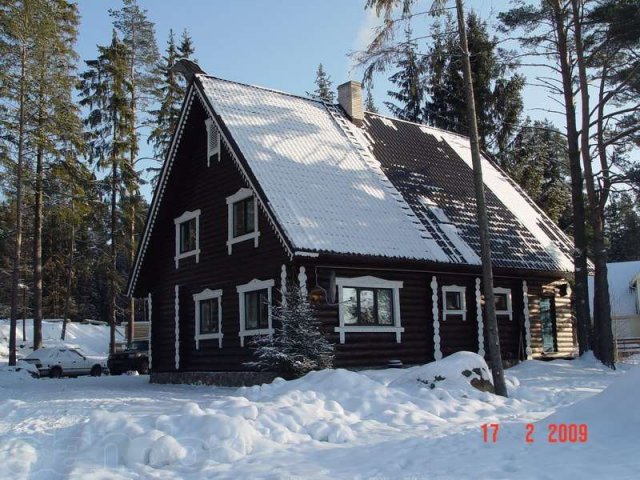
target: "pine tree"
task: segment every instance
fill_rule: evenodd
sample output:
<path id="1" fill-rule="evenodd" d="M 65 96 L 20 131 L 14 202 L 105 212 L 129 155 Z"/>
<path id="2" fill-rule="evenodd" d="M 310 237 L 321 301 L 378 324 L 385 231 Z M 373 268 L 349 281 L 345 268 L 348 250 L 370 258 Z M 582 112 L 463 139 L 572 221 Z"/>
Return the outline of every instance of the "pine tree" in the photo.
<path id="1" fill-rule="evenodd" d="M 385 102 L 385 104 L 392 114 L 399 119 L 417 122 L 422 122 L 422 112 L 424 96 L 425 95 L 423 78 L 424 68 L 422 62 L 419 61 L 417 53 L 417 46 L 415 42 L 411 37 L 412 33 L 410 27 L 405 30 L 406 39 L 401 48 L 401 53 L 395 67 L 399 70 L 388 79 L 398 87 L 398 91 L 387 91 L 388 95 L 397 103 L 389 102 Z"/>
<path id="2" fill-rule="evenodd" d="M 81 143 L 81 126 L 77 108 L 72 98 L 76 79 L 74 70 L 77 57 L 74 48 L 79 20 L 77 6 L 64 0 L 56 0 L 46 5 L 38 30 L 47 39 L 35 45 L 33 53 L 34 60 L 33 79 L 36 103 L 35 108 L 35 123 L 33 132 L 36 155 L 33 260 L 33 297 L 34 301 L 33 316 L 33 346 L 35 350 L 42 346 L 43 291 L 43 250 L 42 246 L 45 169 L 47 164 L 57 159 L 63 159 L 69 148 L 77 148 Z"/>
<path id="3" fill-rule="evenodd" d="M 325 71 L 322 63 L 320 63 L 317 69 L 315 82 L 316 88 L 314 92 L 307 92 L 308 96 L 315 99 L 322 100 L 328 103 L 335 103 L 335 95 L 330 76 Z"/>
<path id="4" fill-rule="evenodd" d="M 128 250 L 129 268 L 133 268 L 136 246 L 136 226 L 139 221 L 140 211 L 140 177 L 136 166 L 138 149 L 138 128 L 146 124 L 145 114 L 149 111 L 148 107 L 157 89 L 158 79 L 155 69 L 160 57 L 155 37 L 155 26 L 147 17 L 147 12 L 139 7 L 137 0 L 124 0 L 124 6 L 119 10 L 110 10 L 114 27 L 120 34 L 127 53 L 128 73 L 131 120 L 129 135 L 129 160 L 122 171 L 123 177 L 126 182 L 128 194 L 126 215 L 129 229 L 127 246 Z M 135 317 L 135 300 L 132 296 L 130 300 L 127 334 L 128 341 L 132 342 Z"/>
<path id="5" fill-rule="evenodd" d="M 133 122 L 130 99 L 132 87 L 129 81 L 129 53 L 125 44 L 121 42 L 114 30 L 111 44 L 107 47 L 99 46 L 99 58 L 86 62 L 88 69 L 81 75 L 81 104 L 90 110 L 84 124 L 91 129 L 88 133 L 90 157 L 96 161 L 99 169 L 110 169 L 109 187 L 110 207 L 110 251 L 108 271 L 109 287 L 109 322 L 111 327 L 110 344 L 110 352 L 115 351 L 115 329 L 117 318 L 117 302 L 121 287 L 122 279 L 118 272 L 119 221 L 118 198 L 119 192 L 129 190 L 126 183 L 127 179 L 122 174 L 129 166 L 129 155 L 133 147 L 131 134 Z"/>
<path id="6" fill-rule="evenodd" d="M 283 300 L 281 304 L 272 308 L 272 316 L 275 328 L 274 335 L 259 338 L 255 343 L 256 348 L 254 352 L 255 361 L 247 364 L 252 367 L 267 371 L 276 372 L 287 379 L 300 377 L 312 370 L 318 370 L 332 367 L 334 355 L 334 347 L 323 335 L 305 294 L 298 285 L 289 285 L 283 295 Z"/>

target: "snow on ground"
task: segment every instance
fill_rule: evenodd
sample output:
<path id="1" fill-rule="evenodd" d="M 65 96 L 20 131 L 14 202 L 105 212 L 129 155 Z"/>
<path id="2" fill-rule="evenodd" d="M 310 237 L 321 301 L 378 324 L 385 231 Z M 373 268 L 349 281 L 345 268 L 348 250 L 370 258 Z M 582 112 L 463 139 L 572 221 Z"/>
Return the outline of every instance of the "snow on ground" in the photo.
<path id="1" fill-rule="evenodd" d="M 317 371 L 295 381 L 279 380 L 270 385 L 237 389 L 202 386 L 150 385 L 146 376 L 38 380 L 0 370 L 0 478 L 52 479 L 57 478 L 317 478 L 550 478 L 563 477 L 594 478 L 638 478 L 637 433 L 640 422 L 637 400 L 640 396 L 640 366 L 622 365 L 614 372 L 600 366 L 593 358 L 549 362 L 527 361 L 506 372 L 511 396 L 506 399 L 470 388 L 460 370 L 478 368 L 472 376 L 484 376 L 482 358 L 463 352 L 428 366 L 355 372 L 343 370 Z M 587 423 L 589 430 L 587 443 L 548 444 L 548 423 Z M 497 422 L 500 426 L 497 443 L 483 442 L 481 424 Z M 535 421 L 534 444 L 525 443 L 525 424 Z"/>
<path id="2" fill-rule="evenodd" d="M 107 354 L 109 346 L 109 325 L 95 325 L 72 322 L 67 324 L 65 341 L 60 340 L 62 325 L 62 320 L 44 320 L 43 325 L 43 340 L 44 346 L 61 346 L 78 347 L 88 354 Z M 23 329 L 22 320 L 18 321 L 17 339 L 18 351 L 18 357 L 24 357 L 30 353 L 33 340 L 33 328 L 31 319 L 26 319 L 26 341 L 22 336 Z M 9 321 L 3 318 L 0 322 L 0 361 L 6 362 L 8 355 Z M 118 327 L 116 331 L 116 342 L 124 342 L 125 338 L 122 328 Z"/>

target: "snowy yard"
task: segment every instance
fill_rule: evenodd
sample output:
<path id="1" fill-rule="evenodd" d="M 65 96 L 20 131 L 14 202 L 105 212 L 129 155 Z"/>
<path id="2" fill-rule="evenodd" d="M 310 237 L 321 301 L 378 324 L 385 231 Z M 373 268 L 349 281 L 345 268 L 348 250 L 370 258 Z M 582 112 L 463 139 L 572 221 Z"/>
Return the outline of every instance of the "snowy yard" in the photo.
<path id="1" fill-rule="evenodd" d="M 453 362 L 410 369 L 352 372 L 343 370 L 316 372 L 293 382 L 280 381 L 268 386 L 237 389 L 190 386 L 150 385 L 146 376 L 38 380 L 0 370 L 0 478 L 78 478 L 394 478 L 638 478 L 639 467 L 637 431 L 640 427 L 640 367 L 624 364 L 615 372 L 607 371 L 590 358 L 575 361 L 527 362 L 507 371 L 511 398 L 505 399 L 472 388 L 460 378 L 434 382 L 433 372 L 451 370 Z M 588 424 L 588 440 L 583 443 L 548 443 L 548 424 Z M 499 423 L 497 442 L 483 442 L 482 424 Z M 532 444 L 526 443 L 526 423 L 536 422 Z M 473 361 L 470 355 L 457 361 Z"/>

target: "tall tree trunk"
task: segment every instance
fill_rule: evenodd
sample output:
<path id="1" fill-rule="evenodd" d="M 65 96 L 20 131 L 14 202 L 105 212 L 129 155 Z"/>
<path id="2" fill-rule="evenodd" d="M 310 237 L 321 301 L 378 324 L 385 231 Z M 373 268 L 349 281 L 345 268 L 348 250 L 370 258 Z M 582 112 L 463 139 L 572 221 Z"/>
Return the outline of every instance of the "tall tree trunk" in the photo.
<path id="1" fill-rule="evenodd" d="M 607 252 L 604 229 L 604 209 L 599 206 L 606 204 L 607 193 L 603 191 L 599 195 L 596 189 L 596 181 L 593 172 L 590 150 L 590 108 L 589 89 L 582 33 L 582 17 L 579 0 L 571 0 L 574 27 L 575 43 L 581 98 L 581 150 L 589 208 L 588 212 L 593 230 L 593 253 L 595 266 L 594 293 L 594 313 L 596 342 L 598 346 L 596 350 L 598 357 L 605 365 L 615 368 L 615 363 L 611 325 L 610 301 L 607 276 Z M 607 169 L 603 169 L 603 175 L 607 175 Z M 604 199 L 602 203 L 600 196 Z"/>
<path id="2" fill-rule="evenodd" d="M 462 60 L 468 117 L 471 153 L 473 166 L 474 182 L 479 227 L 484 291 L 489 353 L 491 363 L 495 390 L 498 395 L 507 397 L 507 391 L 502 362 L 497 321 L 495 309 L 495 300 L 493 288 L 493 278 L 488 219 L 484 188 L 475 103 L 473 84 L 464 16 L 463 0 L 456 0 L 457 17 L 462 53 Z"/>
<path id="3" fill-rule="evenodd" d="M 16 200 L 15 204 L 16 212 L 14 249 L 12 263 L 12 284 L 10 318 L 9 345 L 9 366 L 15 366 L 17 361 L 16 350 L 16 341 L 18 310 L 18 299 L 20 284 L 21 250 L 22 246 L 22 218 L 24 151 L 25 121 L 26 83 L 26 63 L 27 59 L 26 48 L 23 42 L 21 49 L 21 68 L 19 94 L 19 110 L 18 153 L 16 173 Z"/>
<path id="4" fill-rule="evenodd" d="M 71 221 L 70 248 L 67 267 L 67 285 L 65 297 L 63 316 L 63 323 L 61 335 L 61 340 L 65 340 L 67 323 L 69 320 L 70 304 L 72 283 L 74 259 L 75 241 L 75 233 L 74 202 L 72 198 L 71 203 L 71 215 L 72 219 Z"/>
<path id="5" fill-rule="evenodd" d="M 42 299 L 42 236 L 43 196 L 43 147 L 42 143 L 43 113 L 41 108 L 39 108 L 38 117 L 38 123 L 39 135 L 36 157 L 35 198 L 34 217 L 33 273 L 33 290 L 34 298 L 33 321 L 33 349 L 36 350 L 42 347 L 42 322 L 43 318 Z M 43 102 L 42 95 L 43 83 L 41 79 L 40 86 L 40 102 Z"/>
<path id="6" fill-rule="evenodd" d="M 588 278 L 587 245 L 585 226 L 585 218 L 582 171 L 575 110 L 571 64 L 569 57 L 567 38 L 565 28 L 565 17 L 561 0 L 548 0 L 553 12 L 557 48 L 561 70 L 562 82 L 567 128 L 568 152 L 571 180 L 572 201 L 574 232 L 574 244 L 575 308 L 578 330 L 579 351 L 581 355 L 591 349 L 589 336 L 590 318 L 588 299 Z"/>
<path id="7" fill-rule="evenodd" d="M 110 353 L 115 353 L 116 314 L 116 286 L 117 264 L 117 246 L 116 242 L 117 214 L 117 153 L 116 148 L 118 132 L 117 117 L 115 114 L 113 127 L 114 137 L 114 144 L 112 148 L 111 197 L 111 223 L 110 228 L 111 250 L 110 272 L 109 276 L 110 280 L 110 343 L 109 345 Z"/>
<path id="8" fill-rule="evenodd" d="M 129 271 L 132 271 L 135 254 L 135 217 L 136 211 L 134 198 L 137 191 L 137 180 L 135 176 L 135 154 L 137 145 L 136 138 L 136 86 L 135 65 L 136 43 L 136 35 L 135 22 L 133 22 L 131 40 L 132 39 L 130 65 L 130 71 L 131 93 L 130 104 L 132 119 L 131 131 L 130 160 L 129 158 L 132 180 L 130 189 L 131 197 L 131 206 L 129 250 Z M 127 327 L 127 339 L 129 343 L 133 342 L 135 330 L 135 298 L 131 296 L 129 306 L 129 319 Z"/>

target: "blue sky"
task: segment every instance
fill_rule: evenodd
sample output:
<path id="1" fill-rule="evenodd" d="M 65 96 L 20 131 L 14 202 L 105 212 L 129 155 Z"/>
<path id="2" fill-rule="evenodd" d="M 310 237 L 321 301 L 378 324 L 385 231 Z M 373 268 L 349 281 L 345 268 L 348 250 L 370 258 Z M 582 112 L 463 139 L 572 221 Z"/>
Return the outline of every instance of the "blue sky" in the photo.
<path id="1" fill-rule="evenodd" d="M 362 71 L 353 69 L 348 53 L 365 47 L 371 37 L 371 29 L 380 23 L 373 13 L 364 9 L 364 0 L 140 0 L 140 5 L 148 11 L 148 16 L 156 25 L 157 40 L 162 53 L 171 27 L 178 34 L 187 27 L 193 39 L 199 64 L 207 73 L 228 79 L 272 88 L 302 95 L 314 88 L 315 73 L 318 63 L 322 62 L 333 81 L 334 86 L 350 79 L 360 80 Z M 120 8 L 121 0 L 78 0 L 81 22 L 77 50 L 82 60 L 96 58 L 96 44 L 108 44 L 111 36 L 111 21 L 107 10 Z M 508 0 L 466 0 L 467 8 L 473 8 L 487 21 L 494 23 L 498 12 L 508 8 Z M 538 119 L 544 115 L 533 110 L 544 96 L 544 92 L 528 89 L 525 93 L 526 113 Z M 383 104 L 389 84 L 383 78 L 387 75 L 377 78 L 373 99 L 384 114 Z M 427 19 L 422 17 L 414 26 L 415 35 L 423 24 L 427 28 Z M 150 150 L 144 144 L 140 156 L 151 156 Z M 418 11 L 426 10 L 431 0 L 425 0 L 425 6 Z M 144 188 L 145 195 L 149 195 L 149 188 Z"/>

